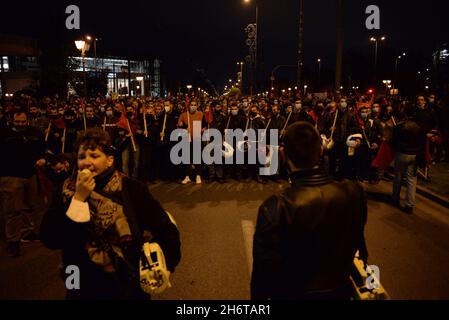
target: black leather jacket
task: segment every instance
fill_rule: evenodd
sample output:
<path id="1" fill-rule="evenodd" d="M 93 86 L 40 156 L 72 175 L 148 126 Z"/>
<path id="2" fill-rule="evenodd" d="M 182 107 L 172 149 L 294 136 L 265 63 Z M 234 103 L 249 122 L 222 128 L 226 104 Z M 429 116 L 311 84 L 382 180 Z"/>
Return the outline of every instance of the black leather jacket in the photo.
<path id="1" fill-rule="evenodd" d="M 341 289 L 348 287 L 350 274 L 356 250 L 360 250 L 362 256 L 367 260 L 367 254 L 364 238 L 364 229 L 367 219 L 367 203 L 364 191 L 360 184 L 350 181 L 335 182 L 318 168 L 295 173 L 291 177 L 291 186 L 279 194 L 269 198 L 260 206 L 253 246 L 253 269 L 251 283 L 251 294 L 253 299 L 305 299 L 317 297 L 324 298 L 348 298 L 337 293 L 346 291 Z"/>

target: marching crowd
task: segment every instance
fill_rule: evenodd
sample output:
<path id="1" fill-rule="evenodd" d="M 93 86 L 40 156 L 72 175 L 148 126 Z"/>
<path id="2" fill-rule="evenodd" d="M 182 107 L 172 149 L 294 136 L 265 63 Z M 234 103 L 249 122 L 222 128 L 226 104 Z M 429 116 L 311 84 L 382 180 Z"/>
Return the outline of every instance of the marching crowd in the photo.
<path id="1" fill-rule="evenodd" d="M 379 97 L 365 95 L 320 99 L 310 95 L 306 98 L 288 95 L 277 96 L 271 95 L 246 96 L 198 97 L 179 94 L 165 99 L 146 97 L 112 99 L 103 97 L 91 98 L 86 101 L 78 98 L 66 99 L 45 97 L 40 100 L 26 96 L 0 101 L 0 148 L 5 154 L 0 161 L 0 187 L 2 195 L 2 208 L 6 229 L 5 233 L 11 255 L 17 253 L 20 240 L 32 240 L 37 237 L 35 228 L 38 223 L 32 221 L 31 216 L 26 221 L 14 211 L 17 204 L 26 200 L 29 208 L 40 212 L 46 207 L 42 200 L 51 197 L 51 190 L 71 175 L 76 159 L 74 146 L 78 136 L 91 127 L 109 134 L 115 168 L 127 175 L 148 184 L 164 181 L 201 184 L 203 180 L 223 183 L 229 178 L 246 181 L 253 179 L 263 184 L 269 179 L 285 179 L 287 175 L 282 164 L 275 176 L 259 176 L 259 166 L 247 163 L 230 165 L 224 164 L 174 165 L 170 159 L 170 151 L 177 141 L 170 141 L 170 135 L 175 129 L 182 128 L 192 132 L 194 121 L 199 121 L 203 132 L 207 128 L 216 128 L 224 135 L 227 129 L 242 129 L 277 130 L 281 144 L 286 128 L 296 122 L 303 121 L 311 123 L 321 135 L 323 146 L 322 165 L 331 176 L 338 180 L 347 179 L 378 183 L 394 158 L 397 179 L 407 178 L 409 187 L 416 186 L 416 170 L 418 166 L 425 168 L 438 161 L 449 161 L 449 104 L 433 94 L 416 96 L 416 100 L 400 99 L 396 97 Z M 406 205 L 411 211 L 414 205 L 414 195 L 410 190 Z M 395 183 L 394 201 L 399 202 L 400 181 Z M 403 154 L 404 158 L 398 159 L 398 154 Z"/>

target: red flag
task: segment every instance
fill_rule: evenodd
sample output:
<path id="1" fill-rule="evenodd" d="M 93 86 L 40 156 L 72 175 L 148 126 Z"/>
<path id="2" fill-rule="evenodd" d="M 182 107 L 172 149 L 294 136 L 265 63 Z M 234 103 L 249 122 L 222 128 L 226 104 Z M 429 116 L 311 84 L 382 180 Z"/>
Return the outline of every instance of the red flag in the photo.
<path id="1" fill-rule="evenodd" d="M 62 129 L 66 128 L 66 126 L 65 121 L 63 117 L 60 117 L 56 119 L 51 121 L 52 126 L 58 129 Z"/>
<path id="2" fill-rule="evenodd" d="M 129 131 L 128 122 L 126 116 L 126 115 L 123 111 L 117 123 L 117 127 L 123 129 L 127 131 Z"/>
<path id="3" fill-rule="evenodd" d="M 393 161 L 395 156 L 395 152 L 391 146 L 390 143 L 385 141 L 381 145 L 377 155 L 375 159 L 373 160 L 372 165 L 375 168 L 383 169 L 387 169 Z"/>
<path id="4" fill-rule="evenodd" d="M 205 119 L 209 125 L 213 122 L 213 114 L 211 110 L 210 111 L 210 107 L 209 110 L 204 112 Z"/>

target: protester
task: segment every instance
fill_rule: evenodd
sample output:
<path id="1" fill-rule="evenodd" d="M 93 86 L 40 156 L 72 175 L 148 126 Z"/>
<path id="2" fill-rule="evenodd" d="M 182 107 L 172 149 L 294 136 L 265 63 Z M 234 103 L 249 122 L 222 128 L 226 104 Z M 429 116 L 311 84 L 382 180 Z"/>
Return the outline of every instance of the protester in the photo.
<path id="1" fill-rule="evenodd" d="M 269 299 L 349 299 L 351 293 L 350 276 L 354 255 L 358 249 L 367 260 L 367 254 L 364 238 L 364 229 L 367 219 L 367 204 L 363 188 L 354 181 L 335 182 L 318 166 L 322 150 L 320 136 L 311 124 L 304 122 L 298 122 L 289 127 L 285 136 L 283 153 L 290 177 L 291 185 L 281 193 L 271 196 L 259 208 L 257 222 L 253 245 L 253 268 L 251 282 L 251 297 L 256 300 Z"/>
<path id="2" fill-rule="evenodd" d="M 82 284 L 78 290 L 68 289 L 66 299 L 146 299 L 150 297 L 141 290 L 138 273 L 141 250 L 145 231 L 150 232 L 153 240 L 160 245 L 164 253 L 168 270 L 173 272 L 180 259 L 180 243 L 179 232 L 159 203 L 152 196 L 145 185 L 122 174 L 113 168 L 114 159 L 109 136 L 99 128 L 86 131 L 77 142 L 76 150 L 77 156 L 76 171 L 57 192 L 52 205 L 43 220 L 40 234 L 45 245 L 51 249 L 62 249 L 63 268 L 72 265 L 77 266 L 82 277 Z"/>

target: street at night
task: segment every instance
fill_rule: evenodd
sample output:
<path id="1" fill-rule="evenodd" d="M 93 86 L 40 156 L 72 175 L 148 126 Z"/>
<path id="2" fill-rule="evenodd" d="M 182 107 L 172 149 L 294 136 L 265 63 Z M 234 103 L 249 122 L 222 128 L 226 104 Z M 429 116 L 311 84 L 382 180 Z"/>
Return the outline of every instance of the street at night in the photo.
<path id="1" fill-rule="evenodd" d="M 131 1 L 124 3 L 109 1 L 66 0 L 57 2 L 9 1 L 1 5 L 0 34 L 0 300 L 78 301 L 117 300 L 142 300 L 176 310 L 176 315 L 216 316 L 207 304 L 226 300 L 231 311 L 220 315 L 273 316 L 297 305 L 291 301 L 349 301 L 351 307 L 371 301 L 449 300 L 449 142 L 449 42 L 447 24 L 448 1 L 430 0 L 423 2 L 377 0 L 253 0 Z"/>
<path id="2" fill-rule="evenodd" d="M 178 184 L 163 184 L 151 186 L 151 191 L 174 216 L 179 226 L 182 237 L 183 258 L 172 279 L 173 288 L 153 298 L 176 300 L 240 300 L 249 299 L 249 287 L 252 234 L 257 215 L 257 210 L 263 199 L 283 188 L 285 184 L 271 183 L 262 187 L 258 184 L 233 182 L 225 185 L 215 183 L 207 185 L 185 187 Z M 449 279 L 444 275 L 449 267 L 449 210 L 423 197 L 418 197 L 419 203 L 415 216 L 408 216 L 383 201 L 390 190 L 391 183 L 383 182 L 377 187 L 366 186 L 370 194 L 368 222 L 366 234 L 371 263 L 380 266 L 381 280 L 392 299 L 449 299 Z M 58 272 L 60 252 L 50 251 L 39 244 L 28 244 L 24 249 L 26 255 L 14 260 L 8 259 L 3 249 L 0 259 L 0 272 L 2 276 L 1 299 L 64 299 L 65 289 Z"/>

